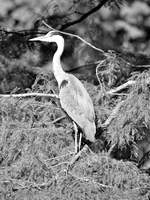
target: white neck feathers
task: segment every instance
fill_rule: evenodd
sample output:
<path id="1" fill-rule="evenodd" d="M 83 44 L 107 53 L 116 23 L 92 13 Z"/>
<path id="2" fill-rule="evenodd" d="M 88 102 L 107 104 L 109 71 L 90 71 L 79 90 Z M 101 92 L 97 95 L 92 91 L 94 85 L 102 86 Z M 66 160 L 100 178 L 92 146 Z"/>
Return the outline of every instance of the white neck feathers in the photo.
<path id="1" fill-rule="evenodd" d="M 55 77 L 57 81 L 59 86 L 60 86 L 61 83 L 64 78 L 65 78 L 66 74 L 63 70 L 62 67 L 60 59 L 64 49 L 64 40 L 62 36 L 58 35 L 54 35 L 53 38 L 53 42 L 56 42 L 57 46 L 57 49 L 53 57 L 53 72 Z"/>

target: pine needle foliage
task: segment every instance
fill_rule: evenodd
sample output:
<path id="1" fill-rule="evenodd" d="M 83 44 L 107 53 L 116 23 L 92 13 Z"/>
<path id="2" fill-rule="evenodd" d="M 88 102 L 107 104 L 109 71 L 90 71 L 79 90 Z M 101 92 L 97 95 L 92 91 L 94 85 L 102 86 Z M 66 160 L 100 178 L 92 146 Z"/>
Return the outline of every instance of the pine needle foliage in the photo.
<path id="1" fill-rule="evenodd" d="M 96 74 L 100 85 L 102 84 L 105 90 L 111 89 L 112 87 L 116 87 L 120 85 L 126 81 L 131 75 L 131 72 L 142 70 L 143 70 L 144 72 L 145 68 L 141 69 L 142 67 L 136 68 L 135 65 L 128 61 L 127 56 L 124 56 L 124 54 L 120 54 L 114 51 L 108 51 L 108 53 L 106 53 L 106 55 L 105 59 L 100 61 L 96 69 Z"/>
<path id="2" fill-rule="evenodd" d="M 109 140 L 112 144 L 116 144 L 120 147 L 118 148 L 123 148 L 127 145 L 134 143 L 143 139 L 148 136 L 149 132 L 150 125 L 149 120 L 150 122 L 150 94 L 149 83 L 148 83 L 150 71 L 146 71 L 142 73 L 136 78 L 136 82 L 130 90 L 129 94 L 124 102 L 124 103 L 120 109 L 116 117 L 113 121 L 108 128 L 108 136 Z"/>
<path id="3" fill-rule="evenodd" d="M 77 174 L 79 176 L 78 177 L 82 178 L 83 176 L 92 181 L 98 184 L 99 184 L 107 190 L 107 189 L 111 189 L 118 188 L 123 191 L 131 189 L 134 189 L 142 186 L 142 181 L 141 177 L 146 176 L 140 174 L 138 169 L 134 164 L 130 162 L 118 161 L 109 157 L 105 153 L 101 153 L 98 155 L 93 155 L 87 156 L 82 160 L 74 167 L 73 172 Z M 145 184 L 149 180 L 146 180 Z"/>
<path id="4" fill-rule="evenodd" d="M 97 154 L 91 153 L 82 156 L 80 160 L 74 164 L 73 168 L 66 173 L 67 167 L 73 156 L 71 153 L 74 151 L 74 142 L 72 136 L 72 125 L 67 117 L 55 123 L 54 121 L 64 114 L 55 99 L 34 97 L 35 98 L 23 98 L 15 99 L 10 97 L 6 99 L 2 98 L 0 100 L 0 174 L 0 198 L 10 200 L 14 199 L 18 200 L 23 199 L 43 200 L 60 199 L 68 200 L 85 199 L 131 199 L 138 199 L 139 196 L 146 200 L 146 195 L 149 195 L 148 184 L 149 186 L 149 176 L 143 173 L 141 174 L 138 168 L 131 162 L 118 161 L 108 157 L 106 153 L 101 153 Z M 39 92 L 43 91 L 47 93 L 57 92 L 57 88 L 52 78 L 45 75 L 39 75 L 36 80 L 31 90 L 35 92 Z M 95 96 L 98 92 L 97 87 L 92 90 L 88 89 L 94 100 L 94 104 L 98 106 L 97 100 Z M 86 88 L 90 88 L 90 84 L 85 83 Z"/>

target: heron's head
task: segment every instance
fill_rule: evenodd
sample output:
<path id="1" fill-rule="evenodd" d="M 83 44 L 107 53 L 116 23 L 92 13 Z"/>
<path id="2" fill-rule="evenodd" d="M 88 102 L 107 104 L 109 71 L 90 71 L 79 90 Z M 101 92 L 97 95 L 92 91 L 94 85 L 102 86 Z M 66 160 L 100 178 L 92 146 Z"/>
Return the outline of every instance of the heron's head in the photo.
<path id="1" fill-rule="evenodd" d="M 29 39 L 29 41 L 38 41 L 47 42 L 51 42 L 62 43 L 63 41 L 63 37 L 58 34 L 59 33 L 55 31 L 51 31 L 46 34 L 47 35 L 37 37 L 35 38 Z"/>

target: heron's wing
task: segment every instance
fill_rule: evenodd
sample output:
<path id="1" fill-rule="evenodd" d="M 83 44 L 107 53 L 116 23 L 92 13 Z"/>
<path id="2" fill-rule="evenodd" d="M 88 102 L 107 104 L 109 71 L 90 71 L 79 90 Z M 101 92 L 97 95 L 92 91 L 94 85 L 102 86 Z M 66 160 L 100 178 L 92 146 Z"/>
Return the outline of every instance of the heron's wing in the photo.
<path id="1" fill-rule="evenodd" d="M 90 122 L 90 123 L 94 123 L 95 119 L 95 116 L 93 104 L 91 99 L 89 95 L 83 85 L 77 78 L 72 75 L 69 75 L 68 82 L 60 90 L 60 94 L 59 94 L 61 106 L 67 113 L 77 124 L 83 128 L 82 126 L 87 123 Z"/>

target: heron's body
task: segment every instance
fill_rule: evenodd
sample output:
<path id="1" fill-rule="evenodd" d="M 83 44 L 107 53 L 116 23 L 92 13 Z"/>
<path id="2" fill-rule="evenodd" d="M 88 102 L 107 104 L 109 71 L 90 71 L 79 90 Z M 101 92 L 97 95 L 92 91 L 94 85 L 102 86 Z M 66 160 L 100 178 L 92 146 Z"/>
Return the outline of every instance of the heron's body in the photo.
<path id="1" fill-rule="evenodd" d="M 30 40 L 34 41 L 38 41 L 55 42 L 57 45 L 57 49 L 54 55 L 53 60 L 53 72 L 56 79 L 58 83 L 59 89 L 59 94 L 60 102 L 62 107 L 74 122 L 80 127 L 83 132 L 84 137 L 91 142 L 94 142 L 95 140 L 96 127 L 95 124 L 95 116 L 93 104 L 91 99 L 88 93 L 79 79 L 78 79 L 73 75 L 64 72 L 62 68 L 60 59 L 64 49 L 64 40 L 62 36 L 58 35 L 51 35 L 51 33 L 46 34 L 48 35 L 43 36 L 33 39 Z"/>
<path id="2" fill-rule="evenodd" d="M 60 94 L 59 92 L 60 102 L 62 107 L 72 119 L 82 130 L 85 138 L 92 142 L 96 141 L 95 140 L 95 134 L 96 130 L 95 123 L 95 117 L 93 105 L 90 97 L 86 90 L 80 81 L 74 76 L 70 74 L 68 74 L 68 76 L 65 80 L 67 81 L 64 87 L 60 87 Z"/>

